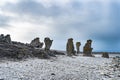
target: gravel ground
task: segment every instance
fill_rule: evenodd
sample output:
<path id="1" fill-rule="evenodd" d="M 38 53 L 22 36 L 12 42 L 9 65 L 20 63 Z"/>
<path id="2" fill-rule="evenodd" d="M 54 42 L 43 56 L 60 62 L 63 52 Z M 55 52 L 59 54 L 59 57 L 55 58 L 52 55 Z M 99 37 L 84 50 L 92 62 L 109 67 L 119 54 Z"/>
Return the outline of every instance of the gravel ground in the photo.
<path id="1" fill-rule="evenodd" d="M 120 70 L 118 70 L 114 71 L 111 62 L 112 62 L 112 58 L 108 58 L 110 59 L 99 57 L 101 56 L 97 54 L 96 57 L 88 57 L 76 56 L 70 57 L 63 55 L 62 56 L 60 55 L 55 58 L 52 58 L 47 60 L 43 59 L 39 59 L 35 58 L 29 59 L 22 61 L 18 61 L 14 62 L 14 61 L 1 60 L 0 65 L 0 80 L 34 80 L 120 80 Z M 112 57 L 114 56 L 116 55 L 112 55 Z"/>

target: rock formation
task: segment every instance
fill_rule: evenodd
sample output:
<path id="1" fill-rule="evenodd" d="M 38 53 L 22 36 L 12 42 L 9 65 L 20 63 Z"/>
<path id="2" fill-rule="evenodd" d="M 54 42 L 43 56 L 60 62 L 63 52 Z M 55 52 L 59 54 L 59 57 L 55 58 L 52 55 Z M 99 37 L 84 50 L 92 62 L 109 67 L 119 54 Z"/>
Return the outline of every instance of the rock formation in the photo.
<path id="1" fill-rule="evenodd" d="M 45 49 L 39 48 L 34 48 L 37 47 L 41 47 L 39 46 L 40 44 L 39 39 L 36 39 L 31 42 L 33 45 L 34 43 L 34 46 L 30 44 L 25 44 L 20 42 L 12 41 L 11 40 L 10 35 L 4 36 L 3 33 L 0 37 L 0 58 L 2 59 L 7 58 L 5 59 L 20 60 L 25 59 L 31 57 L 35 57 L 39 58 L 48 59 L 52 57 L 55 57 L 57 55 L 64 55 L 66 54 L 58 51 L 53 50 L 47 51 L 43 50 Z M 48 38 L 45 39 L 46 46 L 46 50 L 49 50 L 52 44 L 52 41 L 54 40 L 51 40 Z M 36 44 L 38 43 L 39 45 Z M 13 44 L 10 44 L 11 43 Z"/>
<path id="2" fill-rule="evenodd" d="M 5 37 L 4 34 L 1 34 L 0 37 L 0 42 L 12 44 L 11 38 L 9 34 L 8 33 Z"/>
<path id="3" fill-rule="evenodd" d="M 92 54 L 93 47 L 92 49 L 91 46 L 92 40 L 87 40 L 87 41 L 84 47 L 83 48 L 83 56 L 92 56 L 90 57 L 94 56 Z"/>
<path id="4" fill-rule="evenodd" d="M 70 56 L 75 55 L 74 45 L 73 42 L 73 38 L 69 38 L 67 42 L 66 49 L 67 55 Z"/>
<path id="5" fill-rule="evenodd" d="M 103 54 L 102 52 L 102 57 L 107 58 L 109 58 L 109 53 L 105 52 Z"/>
<path id="6" fill-rule="evenodd" d="M 80 47 L 81 43 L 80 42 L 76 42 L 76 45 L 77 53 L 80 53 Z"/>
<path id="7" fill-rule="evenodd" d="M 31 41 L 30 45 L 32 45 L 34 47 L 38 48 L 42 48 L 43 47 L 43 43 L 39 41 L 41 40 L 37 37 L 36 39 L 35 37 L 35 39 Z"/>
<path id="8" fill-rule="evenodd" d="M 1 34 L 0 37 L 0 42 L 4 42 L 5 40 L 3 39 L 5 39 L 3 34 Z"/>
<path id="9" fill-rule="evenodd" d="M 47 37 L 44 39 L 45 47 L 45 51 L 49 51 L 51 46 L 52 46 L 52 42 L 54 41 L 49 39 L 51 38 Z"/>
<path id="10" fill-rule="evenodd" d="M 33 51 L 34 47 L 33 49 L 30 47 L 28 47 L 24 45 L 18 45 L 13 43 L 13 44 L 4 43 L 0 43 L 0 58 L 8 57 L 6 58 L 10 59 L 9 58 L 17 59 L 21 59 L 26 58 L 30 56 L 31 57 L 33 57 Z"/>

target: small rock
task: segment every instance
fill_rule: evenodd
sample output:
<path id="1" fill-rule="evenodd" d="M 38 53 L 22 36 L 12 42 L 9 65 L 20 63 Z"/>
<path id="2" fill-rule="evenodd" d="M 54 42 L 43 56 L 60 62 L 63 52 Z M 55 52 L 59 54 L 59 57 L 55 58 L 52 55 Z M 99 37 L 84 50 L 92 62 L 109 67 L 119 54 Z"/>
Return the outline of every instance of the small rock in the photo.
<path id="1" fill-rule="evenodd" d="M 102 57 L 105 58 L 109 58 L 109 53 L 105 52 L 103 54 L 102 52 Z"/>
<path id="2" fill-rule="evenodd" d="M 55 73 L 51 73 L 51 75 L 55 75 Z"/>
<path id="3" fill-rule="evenodd" d="M 120 77 L 120 75 L 117 76 Z"/>
<path id="4" fill-rule="evenodd" d="M 84 67 L 86 66 L 82 66 L 80 67 Z"/>
<path id="5" fill-rule="evenodd" d="M 53 62 L 55 61 L 51 61 L 49 62 Z"/>
<path id="6" fill-rule="evenodd" d="M 104 74 L 104 76 L 106 76 L 110 78 L 111 78 L 111 76 L 107 74 Z"/>

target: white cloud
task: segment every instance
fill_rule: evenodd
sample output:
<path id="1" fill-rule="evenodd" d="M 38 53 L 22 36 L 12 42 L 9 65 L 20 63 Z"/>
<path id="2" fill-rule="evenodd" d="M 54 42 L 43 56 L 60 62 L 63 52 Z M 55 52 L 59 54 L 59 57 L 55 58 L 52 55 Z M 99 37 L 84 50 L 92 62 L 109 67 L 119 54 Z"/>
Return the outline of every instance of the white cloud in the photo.
<path id="1" fill-rule="evenodd" d="M 18 14 L 5 10 L 0 9 L 0 15 L 5 16 L 12 17 L 12 18 L 20 16 Z"/>
<path id="2" fill-rule="evenodd" d="M 10 25 L 5 27 L 6 28 L 0 28 L 0 32 L 4 34 L 11 34 L 12 38 L 12 40 L 24 42 L 30 42 L 33 38 L 38 37 L 40 37 L 43 41 L 44 37 L 50 36 L 51 38 L 54 33 L 54 30 L 52 26 L 53 24 L 53 20 L 51 18 L 42 16 L 38 18 L 36 17 L 34 17 L 27 15 L 22 16 L 22 17 L 18 15 L 17 16 L 13 15 L 11 15 L 12 13 L 10 14 L 4 14 L 4 16 L 8 16 L 12 18 L 11 19 L 7 24 Z"/>
<path id="3" fill-rule="evenodd" d="M 65 5 L 69 3 L 73 0 L 36 0 L 36 1 L 41 3 L 46 7 L 51 7 L 53 5 L 62 6 L 60 7 L 64 6 L 62 7 L 67 6 Z"/>
<path id="4" fill-rule="evenodd" d="M 14 4 L 18 2 L 20 0 L 0 0 L 0 6 L 3 6 L 7 3 L 13 3 Z"/>

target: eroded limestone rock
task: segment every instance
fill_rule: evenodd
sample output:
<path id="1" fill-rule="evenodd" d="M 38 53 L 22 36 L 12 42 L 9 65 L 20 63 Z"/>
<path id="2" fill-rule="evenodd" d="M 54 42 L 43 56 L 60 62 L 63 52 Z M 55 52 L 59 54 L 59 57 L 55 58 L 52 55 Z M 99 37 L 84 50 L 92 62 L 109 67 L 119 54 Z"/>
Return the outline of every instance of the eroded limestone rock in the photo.
<path id="1" fill-rule="evenodd" d="M 4 34 L 1 34 L 0 37 L 0 42 L 12 44 L 11 38 L 9 34 L 8 33 L 5 37 Z"/>
<path id="2" fill-rule="evenodd" d="M 76 45 L 77 53 L 80 53 L 80 47 L 81 43 L 80 42 L 76 42 Z"/>
<path id="3" fill-rule="evenodd" d="M 87 40 L 87 41 L 84 47 L 83 48 L 83 56 L 93 56 L 92 53 L 93 48 L 91 48 L 92 40 Z"/>
<path id="4" fill-rule="evenodd" d="M 75 55 L 74 45 L 73 42 L 73 38 L 69 38 L 67 42 L 66 49 L 67 55 L 70 56 Z"/>
<path id="5" fill-rule="evenodd" d="M 109 58 L 109 53 L 105 52 L 103 54 L 102 52 L 102 57 L 107 58 Z"/>
<path id="6" fill-rule="evenodd" d="M 31 41 L 30 45 L 32 45 L 34 47 L 38 48 L 42 48 L 43 47 L 43 43 L 39 41 L 41 40 L 37 37 L 36 39 L 35 37 L 35 39 Z"/>
<path id="7" fill-rule="evenodd" d="M 44 40 L 45 46 L 45 51 L 49 51 L 51 46 L 52 46 L 52 44 L 53 40 L 52 40 L 48 37 L 47 36 Z"/>
<path id="8" fill-rule="evenodd" d="M 36 57 L 42 59 L 40 58 L 45 59 L 50 59 L 52 57 L 56 57 L 56 55 L 62 55 L 66 54 L 58 51 L 52 50 L 50 50 L 50 48 L 52 44 L 53 40 L 50 40 L 50 38 L 45 38 L 45 40 L 44 40 L 46 45 L 45 48 L 45 50 L 41 48 L 36 48 L 34 47 L 39 47 L 43 45 L 39 40 L 39 38 L 37 38 L 33 40 L 32 40 L 31 44 L 25 43 L 27 44 L 15 41 L 11 41 L 10 35 L 3 36 L 5 35 L 1 34 L 0 37 L 0 58 L 2 59 L 6 58 L 4 59 L 17 60 L 22 60 L 28 58 L 32 58 Z M 11 43 L 13 44 L 8 44 Z"/>

